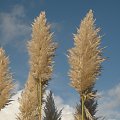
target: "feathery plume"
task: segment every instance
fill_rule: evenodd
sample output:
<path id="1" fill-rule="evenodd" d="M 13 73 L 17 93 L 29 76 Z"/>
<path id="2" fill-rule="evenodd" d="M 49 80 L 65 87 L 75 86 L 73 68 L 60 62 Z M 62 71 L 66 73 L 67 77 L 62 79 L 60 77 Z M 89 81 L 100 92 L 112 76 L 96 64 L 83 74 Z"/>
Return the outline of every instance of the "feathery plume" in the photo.
<path id="1" fill-rule="evenodd" d="M 55 48 L 56 50 L 56 45 L 53 41 L 53 32 L 52 34 L 50 30 L 50 26 L 47 22 L 45 12 L 41 12 L 39 17 L 37 17 L 34 21 L 33 25 L 32 26 L 32 40 L 28 42 L 28 47 L 30 58 L 30 73 L 33 77 L 33 78 L 36 82 L 37 86 L 37 90 L 38 106 L 39 116 L 39 120 L 41 120 L 41 107 L 42 103 L 43 89 L 47 86 L 48 82 L 51 78 L 51 76 L 53 69 L 53 61 L 52 61 L 54 56 Z"/>
<path id="2" fill-rule="evenodd" d="M 2 47 L 1 49 L 0 47 L 0 110 L 5 107 L 6 104 L 7 106 L 10 101 L 9 99 L 11 98 L 12 94 L 12 90 L 14 87 L 12 75 L 10 72 L 9 63 L 9 59 L 10 58 L 6 57 L 5 52 Z"/>
<path id="3" fill-rule="evenodd" d="M 19 98 L 20 107 L 19 108 L 20 112 L 17 117 L 18 120 L 37 120 L 36 117 L 38 116 L 37 109 L 37 104 L 38 106 L 37 100 L 37 96 L 36 85 L 34 80 L 32 76 L 29 74 L 29 76 L 27 82 L 25 86 L 25 88 L 21 95 L 21 98 Z"/>
<path id="4" fill-rule="evenodd" d="M 50 32 L 50 25 L 45 21 L 47 21 L 46 19 L 45 12 L 41 12 L 40 16 L 35 19 L 33 24 L 32 27 L 32 40 L 28 42 L 28 47 L 30 58 L 30 69 L 32 74 L 35 79 L 35 80 L 39 82 L 40 80 L 43 83 L 49 80 L 50 78 L 51 80 L 51 76 L 53 68 L 52 64 L 53 62 L 52 60 L 54 56 L 55 48 L 56 50 L 56 45 L 53 41 L 53 33 Z"/>
<path id="5" fill-rule="evenodd" d="M 69 75 L 71 79 L 71 84 L 80 94 L 93 84 L 95 83 L 96 78 L 100 75 L 101 69 L 101 64 L 104 60 L 104 58 L 102 58 L 102 49 L 100 48 L 101 36 L 97 33 L 99 33 L 100 29 L 95 27 L 95 21 L 93 17 L 93 13 L 91 9 L 86 16 L 81 22 L 80 27 L 81 28 L 77 29 L 77 34 L 74 34 L 74 46 L 73 48 L 69 50 L 69 61 L 71 69 L 69 73 Z"/>

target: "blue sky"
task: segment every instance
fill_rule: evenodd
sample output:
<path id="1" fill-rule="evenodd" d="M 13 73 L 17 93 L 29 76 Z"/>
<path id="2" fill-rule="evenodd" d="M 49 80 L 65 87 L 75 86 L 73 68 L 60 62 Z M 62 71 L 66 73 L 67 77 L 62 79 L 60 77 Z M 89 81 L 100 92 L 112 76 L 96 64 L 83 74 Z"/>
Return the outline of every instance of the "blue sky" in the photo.
<path id="1" fill-rule="evenodd" d="M 120 15 L 119 13 L 120 9 L 119 4 L 120 6 L 120 1 L 116 0 L 112 1 L 112 0 L 72 0 L 0 0 L 0 45 L 2 45 L 6 51 L 7 55 L 9 55 L 10 61 L 11 61 L 10 66 L 13 73 L 15 81 L 19 83 L 19 89 L 22 89 L 27 78 L 29 69 L 28 59 L 28 55 L 27 51 L 26 46 L 27 41 L 31 39 L 31 25 L 35 17 L 37 17 L 41 11 L 45 11 L 47 18 L 48 22 L 52 24 L 52 31 L 54 31 L 54 38 L 56 42 L 58 42 L 59 46 L 56 52 L 54 72 L 53 75 L 53 79 L 50 83 L 49 88 L 52 89 L 55 94 L 60 96 L 65 102 L 70 104 L 75 105 L 79 98 L 78 94 L 73 88 L 69 86 L 70 81 L 68 75 L 69 66 L 67 60 L 66 54 L 68 49 L 70 49 L 73 45 L 73 37 L 72 33 L 76 33 L 76 28 L 79 27 L 80 22 L 89 10 L 91 8 L 94 12 L 94 16 L 96 19 L 96 25 L 101 28 L 101 35 L 105 35 L 102 39 L 102 46 L 108 46 L 104 51 L 104 56 L 109 58 L 102 64 L 103 70 L 101 75 L 96 83 L 95 87 L 99 92 L 103 92 L 108 94 L 109 91 L 119 86 L 120 80 L 120 53 L 119 55 L 120 47 L 119 48 L 120 40 Z"/>

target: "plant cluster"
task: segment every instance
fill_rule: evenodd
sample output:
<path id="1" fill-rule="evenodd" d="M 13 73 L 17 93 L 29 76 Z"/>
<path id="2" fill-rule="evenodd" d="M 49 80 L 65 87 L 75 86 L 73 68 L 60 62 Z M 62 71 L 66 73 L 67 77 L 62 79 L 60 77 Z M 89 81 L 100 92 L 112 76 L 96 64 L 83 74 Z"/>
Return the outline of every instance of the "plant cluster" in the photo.
<path id="1" fill-rule="evenodd" d="M 27 82 L 19 100 L 19 104 L 20 104 L 19 108 L 20 112 L 17 116 L 17 120 L 61 120 L 62 116 L 62 110 L 58 110 L 55 104 L 53 95 L 51 91 L 50 91 L 45 100 L 44 96 L 46 92 L 47 87 L 51 78 L 53 70 L 53 60 L 55 55 L 55 51 L 57 46 L 53 39 L 53 34 L 51 31 L 51 25 L 47 21 L 46 17 L 45 12 L 41 12 L 39 16 L 35 19 L 32 25 L 32 37 L 28 44 L 29 62 L 30 68 Z M 94 90 L 94 86 L 97 79 L 101 72 L 101 63 L 105 60 L 102 55 L 103 48 L 100 47 L 101 41 L 101 36 L 99 35 L 100 29 L 95 27 L 95 21 L 92 10 L 90 10 L 85 17 L 81 22 L 80 26 L 77 30 L 77 34 L 74 34 L 74 47 L 68 50 L 68 60 L 70 65 L 69 76 L 71 80 L 71 86 L 77 91 L 80 96 L 80 103 L 76 107 L 76 111 L 74 114 L 74 120 L 98 120 L 99 118 L 95 116 L 96 112 L 97 104 L 96 96 L 97 98 L 97 90 Z M 0 110 L 9 104 L 12 93 L 12 90 L 14 85 L 12 75 L 9 68 L 9 60 L 7 56 L 6 58 L 5 51 L 0 47 Z"/>

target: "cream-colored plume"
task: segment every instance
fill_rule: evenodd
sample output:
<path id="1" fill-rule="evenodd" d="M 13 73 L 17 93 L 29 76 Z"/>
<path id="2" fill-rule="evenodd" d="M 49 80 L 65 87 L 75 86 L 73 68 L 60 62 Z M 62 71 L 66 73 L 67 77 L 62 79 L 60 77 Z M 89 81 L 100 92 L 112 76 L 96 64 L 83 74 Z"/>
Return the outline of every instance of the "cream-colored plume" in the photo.
<path id="1" fill-rule="evenodd" d="M 46 19 L 45 12 L 41 12 L 40 16 L 35 19 L 33 24 L 32 27 L 32 39 L 30 42 L 29 40 L 28 47 L 30 58 L 30 69 L 31 73 L 35 79 L 39 81 L 40 80 L 42 81 L 40 82 L 45 82 L 49 80 L 51 77 L 52 72 L 53 68 L 53 63 L 52 65 L 53 61 L 52 60 L 54 56 L 55 48 L 56 50 L 56 45 L 53 41 L 53 33 L 50 32 L 50 25 L 47 24 Z"/>
<path id="2" fill-rule="evenodd" d="M 23 91 L 20 99 L 19 100 L 20 106 L 19 108 L 20 112 L 17 119 L 20 120 L 37 120 L 36 118 L 38 114 L 37 113 L 37 104 L 38 106 L 37 98 L 37 94 L 35 81 L 31 75 L 29 73 L 29 76 L 26 84 L 25 87 L 24 91 Z"/>
<path id="3" fill-rule="evenodd" d="M 69 75 L 71 79 L 71 85 L 81 94 L 89 87 L 93 84 L 94 84 L 96 79 L 97 79 L 98 75 L 100 75 L 101 69 L 101 64 L 104 60 L 104 58 L 102 58 L 102 50 L 100 47 L 101 37 L 99 34 L 100 29 L 95 27 L 95 21 L 93 17 L 93 13 L 91 9 L 86 16 L 81 22 L 80 27 L 81 28 L 77 29 L 77 34 L 74 34 L 74 46 L 73 48 L 69 50 L 69 54 L 68 56 L 71 69 L 70 68 Z"/>
<path id="4" fill-rule="evenodd" d="M 4 105 L 7 105 L 8 104 L 10 100 L 8 99 L 10 99 L 12 94 L 11 90 L 13 89 L 14 85 L 12 80 L 13 80 L 11 72 L 10 74 L 9 63 L 9 59 L 10 58 L 6 57 L 5 52 L 2 47 L 1 49 L 0 47 L 0 110 L 6 106 Z"/>

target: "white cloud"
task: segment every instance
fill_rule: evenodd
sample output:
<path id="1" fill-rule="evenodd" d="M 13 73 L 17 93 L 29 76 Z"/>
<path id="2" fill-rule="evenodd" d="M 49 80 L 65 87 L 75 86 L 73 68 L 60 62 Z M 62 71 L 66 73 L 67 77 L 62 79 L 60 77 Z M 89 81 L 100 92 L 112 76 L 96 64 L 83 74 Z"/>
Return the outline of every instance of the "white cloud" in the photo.
<path id="1" fill-rule="evenodd" d="M 101 92 L 101 97 L 99 101 L 98 102 L 98 109 L 99 111 L 97 112 L 97 116 L 104 116 L 105 118 L 105 120 L 119 120 L 120 118 L 120 101 L 119 103 L 120 99 L 120 84 L 117 85 L 117 86 L 105 92 Z M 19 111 L 18 107 L 19 109 L 18 97 L 20 97 L 21 92 L 20 90 L 17 94 L 12 97 L 12 100 L 13 100 L 10 105 L 6 106 L 5 108 L 0 111 L 0 120 L 16 120 L 16 116 L 19 112 Z M 59 96 L 54 96 L 55 102 L 56 105 L 59 110 L 63 108 L 64 108 L 62 114 L 62 120 L 67 120 L 65 119 L 74 120 L 73 115 L 74 111 L 73 107 L 69 106 L 71 105 L 65 104 L 64 103 L 63 99 Z"/>
<path id="2" fill-rule="evenodd" d="M 20 96 L 21 92 L 20 90 L 16 95 L 15 95 L 10 99 L 15 100 L 10 103 L 10 104 L 0 111 L 0 120 L 16 120 L 16 115 L 19 111 L 18 107 L 19 109 L 18 97 Z"/>
<path id="3" fill-rule="evenodd" d="M 20 97 L 21 91 L 20 91 L 10 99 L 15 100 L 13 101 L 12 101 L 10 105 L 6 106 L 5 108 L 0 111 L 0 120 L 16 120 L 16 116 L 19 112 L 19 108 L 18 110 L 19 106 L 18 98 Z M 66 104 L 64 104 L 62 98 L 58 96 L 54 96 L 55 100 L 55 103 L 59 110 L 63 108 L 64 108 L 62 114 L 63 118 L 62 116 L 62 120 L 67 120 L 65 119 L 73 120 L 73 115 L 72 115 L 74 111 L 73 108 Z"/>
<path id="4" fill-rule="evenodd" d="M 0 40 L 0 44 L 3 46 L 9 44 L 10 46 L 10 44 L 15 46 L 19 48 L 20 46 L 20 48 L 24 46 L 25 41 L 29 39 L 30 34 L 31 30 L 28 24 L 28 23 L 25 22 L 26 14 L 25 16 L 25 11 L 23 7 L 24 6 L 17 5 L 13 7 L 13 9 L 8 12 L 0 12 L 0 36 L 1 36 Z"/>
<path id="5" fill-rule="evenodd" d="M 62 115 L 62 120 L 67 120 L 65 119 L 74 120 L 73 116 L 74 110 L 70 105 L 64 104 L 63 100 L 58 96 L 55 96 L 55 103 L 57 107 L 59 110 L 63 108 Z"/>
<path id="6" fill-rule="evenodd" d="M 103 116 L 105 116 L 106 119 L 104 120 L 119 120 L 120 118 L 120 84 L 118 84 L 118 85 L 109 90 L 105 92 L 102 92 L 102 96 L 101 94 L 102 97 L 99 101 L 98 108 L 99 112 L 98 110 L 98 115 Z"/>

